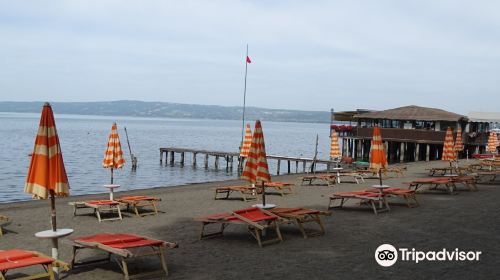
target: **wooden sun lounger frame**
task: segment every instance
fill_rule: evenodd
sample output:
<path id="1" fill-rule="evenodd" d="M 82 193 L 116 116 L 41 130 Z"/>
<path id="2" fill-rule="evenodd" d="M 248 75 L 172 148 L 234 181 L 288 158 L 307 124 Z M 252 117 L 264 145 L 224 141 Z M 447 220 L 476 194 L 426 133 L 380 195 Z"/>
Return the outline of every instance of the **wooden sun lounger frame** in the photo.
<path id="1" fill-rule="evenodd" d="M 416 191 L 417 193 L 422 186 L 426 185 L 431 187 L 429 189 L 433 190 L 437 190 L 439 186 L 444 186 L 449 193 L 450 194 L 456 194 L 455 189 L 456 191 L 456 186 L 454 182 L 450 179 L 451 177 L 448 178 L 448 180 L 436 178 L 436 180 L 422 181 L 416 180 L 411 182 L 407 182 L 404 184 L 408 184 L 408 189 L 412 189 Z"/>
<path id="2" fill-rule="evenodd" d="M 282 196 L 284 196 L 290 194 L 294 194 L 293 188 L 294 184 L 293 183 L 277 182 L 268 182 L 270 183 L 265 183 L 265 188 L 273 188 L 277 190 L 280 194 Z"/>
<path id="3" fill-rule="evenodd" d="M 0 215 L 0 237 L 3 236 L 3 232 L 2 223 L 6 223 L 11 221 L 12 220 L 8 217 L 3 215 Z"/>
<path id="4" fill-rule="evenodd" d="M 222 199 L 228 199 L 232 192 L 238 192 L 241 194 L 241 198 L 246 202 L 248 200 L 253 199 L 257 199 L 257 192 L 258 192 L 256 187 L 248 186 L 224 186 L 220 187 L 215 188 L 215 194 L 214 198 L 215 200 Z M 218 196 L 220 194 L 225 194 L 226 196 L 222 198 Z"/>
<path id="5" fill-rule="evenodd" d="M 417 207 L 420 205 L 416 197 L 416 191 L 414 190 L 403 189 L 393 190 L 393 188 L 389 188 L 391 189 L 384 189 L 383 191 L 388 197 L 393 196 L 399 197 L 405 200 L 405 202 L 408 208 L 412 208 Z M 379 192 L 379 190 L 377 189 L 371 188 L 373 189 L 368 189 L 364 191 L 371 192 Z M 395 204 L 390 201 L 387 202 L 390 204 Z M 398 191 L 398 190 L 402 190 L 403 191 Z"/>
<path id="6" fill-rule="evenodd" d="M 200 231 L 199 240 L 218 236 L 222 236 L 224 231 L 226 227 L 230 224 L 246 225 L 250 234 L 256 239 L 258 246 L 262 248 L 265 244 L 266 245 L 283 241 L 279 226 L 279 217 L 276 215 L 266 210 L 262 209 L 260 210 L 266 214 L 277 218 L 273 220 L 268 220 L 262 223 L 254 222 L 240 215 L 233 212 L 229 212 L 225 213 L 226 215 L 216 219 L 212 218 L 209 216 L 202 216 L 194 218 L 194 220 L 202 222 L 201 230 Z M 276 233 L 277 237 L 266 240 L 263 240 L 263 232 L 268 229 L 273 229 Z M 220 228 L 218 231 L 210 233 L 205 233 L 206 226 L 213 224 L 220 224 Z M 229 220 L 226 218 L 230 216 L 235 216 L 240 220 Z"/>
<path id="7" fill-rule="evenodd" d="M 361 204 L 365 203 L 371 206 L 373 211 L 376 215 L 380 212 L 391 211 L 385 194 L 381 194 L 377 196 L 369 196 L 353 194 L 351 195 L 340 193 L 334 193 L 329 196 L 329 200 L 328 209 L 337 208 L 342 208 L 345 202 L 351 199 L 359 199 Z M 340 205 L 335 205 L 335 200 L 340 200 Z M 377 208 L 377 203 L 379 205 Z"/>
<path id="8" fill-rule="evenodd" d="M 73 206 L 74 208 L 73 215 L 77 217 L 77 209 L 88 208 L 89 208 L 93 209 L 94 213 L 98 219 L 99 222 L 105 221 L 122 220 L 122 216 L 120 207 L 121 203 L 117 201 L 116 200 L 116 204 L 112 205 L 99 205 L 91 204 L 86 201 L 79 201 L 75 202 L 69 202 L 68 204 Z M 101 216 L 101 212 L 105 212 L 110 213 L 115 212 L 116 210 L 118 217 L 102 218 Z"/>
<path id="9" fill-rule="evenodd" d="M 352 178 L 356 184 L 359 184 L 361 180 L 362 183 L 366 182 L 365 181 L 363 177 L 359 172 L 355 171 L 351 172 L 339 172 L 339 174 L 338 174 L 340 178 L 343 177 L 352 177 Z"/>
<path id="10" fill-rule="evenodd" d="M 494 170 L 490 171 L 478 171 L 472 174 L 468 174 L 471 175 L 473 175 L 474 174 L 479 181 L 479 178 L 483 178 L 491 176 L 491 179 L 490 179 L 486 181 L 492 182 L 496 180 L 497 176 L 500 176 L 500 170 Z"/>
<path id="11" fill-rule="evenodd" d="M 310 209 L 302 208 L 276 208 L 269 211 L 278 216 L 282 219 L 281 222 L 283 224 L 288 224 L 295 223 L 298 227 L 304 238 L 307 238 L 313 236 L 324 235 L 326 231 L 323 223 L 320 216 L 330 216 L 332 213 L 329 211 L 322 211 Z M 307 233 L 304 227 L 304 223 L 316 223 L 320 227 L 320 231 L 318 232 Z M 297 211 L 291 211 L 295 209 Z M 299 213 L 302 211 L 304 213 Z"/>
<path id="12" fill-rule="evenodd" d="M 398 177 L 403 177 L 404 175 L 404 171 L 408 169 L 405 167 L 389 167 L 387 168 L 381 169 L 381 174 L 383 175 L 387 175 L 387 173 L 396 173 Z M 378 170 L 372 169 L 358 169 L 354 171 L 358 173 L 361 175 L 370 175 L 370 173 L 373 177 L 378 178 Z"/>
<path id="13" fill-rule="evenodd" d="M 76 267 L 98 262 L 105 261 L 110 262 L 113 254 L 117 256 L 116 262 L 124 274 L 124 279 L 126 280 L 162 274 L 169 275 L 167 264 L 165 260 L 165 254 L 164 250 L 170 248 L 176 248 L 179 246 L 175 243 L 163 241 L 163 244 L 159 246 L 147 246 L 151 250 L 141 251 L 145 246 L 131 249 L 140 251 L 136 253 L 128 249 L 121 249 L 115 248 L 96 242 L 88 242 L 76 240 L 75 238 L 68 238 L 69 241 L 73 247 L 72 250 L 72 254 L 71 267 Z M 144 272 L 132 275 L 131 276 L 128 270 L 127 260 L 147 256 L 153 256 L 155 255 L 159 257 L 161 265 L 161 269 L 153 271 Z M 94 260 L 83 262 L 76 262 L 76 256 L 78 251 L 83 249 L 92 249 L 104 251 L 108 253 L 108 257 L 103 259 Z M 146 237 L 140 236 L 150 240 L 160 241 L 162 240 L 153 239 Z"/>
<path id="14" fill-rule="evenodd" d="M 35 251 L 25 251 L 32 253 L 37 257 L 52 259 L 53 259 L 52 263 L 46 264 L 41 264 L 46 272 L 44 272 L 19 278 L 15 278 L 18 280 L 27 280 L 47 278 L 50 280 L 55 280 L 55 276 L 53 270 L 54 267 L 58 267 L 63 269 L 64 271 L 68 271 L 70 268 L 69 264 L 59 260 L 56 260 L 42 253 Z M 0 271 L 0 280 L 6 280 L 6 273 L 9 271 Z"/>
<path id="15" fill-rule="evenodd" d="M 131 208 L 133 209 L 135 214 L 139 217 L 143 217 L 149 215 L 157 215 L 158 213 L 158 209 L 157 205 L 158 201 L 162 201 L 161 200 L 160 198 L 152 197 L 145 197 L 145 199 L 138 200 L 132 199 L 131 200 L 124 198 L 119 198 L 115 200 L 119 202 L 126 205 L 128 211 L 130 211 L 130 207 Z M 152 212 L 140 213 L 139 210 L 140 209 L 146 207 L 152 207 L 153 211 Z"/>
<path id="16" fill-rule="evenodd" d="M 308 182 L 308 185 L 313 185 L 311 184 L 315 181 L 320 181 L 325 183 L 329 187 L 333 187 L 337 182 L 337 178 L 336 174 L 318 174 L 314 175 L 308 175 L 301 177 L 301 180 L 300 185 L 304 185 L 304 182 Z"/>

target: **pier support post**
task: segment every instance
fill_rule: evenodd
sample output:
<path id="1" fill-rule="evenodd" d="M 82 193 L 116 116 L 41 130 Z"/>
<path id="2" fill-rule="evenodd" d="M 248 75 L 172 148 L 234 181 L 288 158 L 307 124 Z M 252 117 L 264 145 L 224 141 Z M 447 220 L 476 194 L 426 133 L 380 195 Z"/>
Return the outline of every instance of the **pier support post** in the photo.
<path id="1" fill-rule="evenodd" d="M 292 173 L 291 172 L 291 163 L 289 159 L 287 162 L 288 167 L 287 165 L 288 169 L 288 174 Z"/>
<path id="2" fill-rule="evenodd" d="M 174 151 L 170 151 L 170 163 L 173 164 L 174 164 Z"/>
<path id="3" fill-rule="evenodd" d="M 361 152 L 360 150 L 361 154 L 361 159 L 364 160 L 365 152 L 365 142 L 364 140 L 360 140 Z"/>
<path id="4" fill-rule="evenodd" d="M 230 161 L 230 170 L 233 170 L 233 165 L 234 157 L 232 156 L 231 155 L 229 159 Z"/>
<path id="5" fill-rule="evenodd" d="M 195 151 L 193 154 L 193 165 L 196 166 L 197 162 L 197 157 L 196 159 L 197 154 Z"/>
<path id="6" fill-rule="evenodd" d="M 180 164 L 183 165 L 184 165 L 185 152 L 181 152 L 181 157 Z"/>
<path id="7" fill-rule="evenodd" d="M 205 169 L 208 169 L 208 160 L 209 156 L 210 155 L 206 154 L 205 155 L 204 163 Z"/>
<path id="8" fill-rule="evenodd" d="M 298 166 L 299 162 L 297 161 L 295 161 L 296 165 L 296 173 L 298 173 Z"/>
<path id="9" fill-rule="evenodd" d="M 219 156 L 215 156 L 215 169 L 218 169 L 219 167 Z"/>
<path id="10" fill-rule="evenodd" d="M 415 161 L 419 161 L 420 149 L 420 144 L 418 143 L 416 143 L 415 154 Z"/>
<path id="11" fill-rule="evenodd" d="M 426 144 L 426 161 L 428 162 L 430 159 L 430 144 Z"/>
<path id="12" fill-rule="evenodd" d="M 399 160 L 400 162 L 404 162 L 405 156 L 405 146 L 406 146 L 404 142 L 401 142 L 400 145 L 400 156 Z"/>
<path id="13" fill-rule="evenodd" d="M 160 150 L 160 164 L 162 164 L 163 160 L 163 152 L 164 151 Z"/>
<path id="14" fill-rule="evenodd" d="M 356 141 L 357 140 L 353 139 L 351 141 L 351 150 L 352 158 L 356 160 Z"/>
<path id="15" fill-rule="evenodd" d="M 280 166 L 281 160 L 278 159 L 277 164 L 277 175 L 280 175 Z"/>
<path id="16" fill-rule="evenodd" d="M 304 159 L 303 164 L 303 171 L 305 174 L 306 170 L 306 162 Z"/>
<path id="17" fill-rule="evenodd" d="M 230 170 L 229 169 L 229 156 L 225 156 L 226 164 L 226 171 Z"/>

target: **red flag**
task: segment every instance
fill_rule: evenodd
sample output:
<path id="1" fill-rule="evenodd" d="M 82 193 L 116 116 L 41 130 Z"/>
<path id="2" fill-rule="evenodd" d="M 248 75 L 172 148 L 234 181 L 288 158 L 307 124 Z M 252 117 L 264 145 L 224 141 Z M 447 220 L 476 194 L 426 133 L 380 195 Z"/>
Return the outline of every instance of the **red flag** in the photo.
<path id="1" fill-rule="evenodd" d="M 251 63 L 251 58 L 250 60 L 249 56 L 246 57 L 246 62 L 249 63 Z"/>

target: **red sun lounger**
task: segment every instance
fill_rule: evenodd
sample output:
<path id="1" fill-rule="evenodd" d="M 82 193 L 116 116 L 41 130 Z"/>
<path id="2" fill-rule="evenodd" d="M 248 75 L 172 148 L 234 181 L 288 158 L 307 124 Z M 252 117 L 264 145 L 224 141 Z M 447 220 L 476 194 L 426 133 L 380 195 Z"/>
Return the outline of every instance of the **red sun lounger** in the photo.
<path id="1" fill-rule="evenodd" d="M 133 258 L 155 255 L 159 257 L 162 269 L 160 270 L 135 274 L 132 277 L 142 277 L 154 275 L 161 273 L 167 275 L 168 275 L 168 269 L 165 261 L 164 250 L 166 248 L 176 248 L 177 244 L 160 240 L 150 239 L 142 236 L 122 233 L 104 233 L 94 235 L 72 238 L 73 251 L 72 266 L 77 266 L 86 264 L 95 261 L 75 263 L 77 251 L 83 249 L 95 249 L 107 252 L 109 257 L 105 260 L 110 260 L 113 253 L 117 258 L 117 262 L 121 269 L 124 275 L 124 279 L 128 279 L 131 277 L 128 270 L 127 264 L 127 260 Z"/>
<path id="2" fill-rule="evenodd" d="M 419 206 L 419 204 L 416 198 L 416 194 L 415 190 L 406 189 L 400 188 L 394 188 L 390 187 L 392 188 L 383 189 L 382 192 L 387 195 L 392 196 L 397 196 L 402 198 L 405 200 L 406 204 L 409 208 L 411 208 Z M 381 190 L 373 188 L 364 190 L 368 192 L 379 193 Z"/>
<path id="3" fill-rule="evenodd" d="M 279 192 L 281 196 L 284 196 L 286 194 L 293 194 L 293 188 L 294 184 L 293 183 L 279 182 L 266 182 L 264 185 L 266 189 L 274 188 L 275 189 Z"/>
<path id="4" fill-rule="evenodd" d="M 311 236 L 318 235 L 325 235 L 325 229 L 322 221 L 320 215 L 326 215 L 330 216 L 331 212 L 322 211 L 318 210 L 303 208 L 274 208 L 269 210 L 272 213 L 280 217 L 283 221 L 283 223 L 295 223 L 298 227 L 304 238 Z M 307 233 L 303 225 L 310 222 L 314 222 L 320 227 L 320 231 L 317 233 Z"/>
<path id="5" fill-rule="evenodd" d="M 76 216 L 77 209 L 86 208 L 90 208 L 94 210 L 94 213 L 98 219 L 99 222 L 105 221 L 118 220 L 122 220 L 122 217 L 120 207 L 121 203 L 117 201 L 109 200 L 93 200 L 91 201 L 87 201 L 69 202 L 69 205 L 71 205 L 75 208 L 73 214 Z M 105 213 L 117 213 L 117 216 L 108 218 L 102 218 L 100 214 Z"/>
<path id="6" fill-rule="evenodd" d="M 12 249 L 10 250 L 0 251 L 0 279 L 5 280 L 7 272 L 14 269 L 29 267 L 39 265 L 43 266 L 45 272 L 17 279 L 39 279 L 47 277 L 52 280 L 55 279 L 53 271 L 53 267 L 61 267 L 65 270 L 69 270 L 69 265 L 65 263 L 46 256 L 40 253 L 32 251 L 28 251 L 17 249 Z"/>
<path id="7" fill-rule="evenodd" d="M 133 208 L 136 215 L 138 216 L 153 215 L 158 215 L 157 202 L 162 200 L 160 199 L 155 197 L 147 196 L 125 196 L 115 200 L 117 201 L 127 205 L 127 211 L 131 208 Z M 151 212 L 143 213 L 139 214 L 139 209 L 141 209 L 145 207 L 150 207 L 154 210 Z"/>
<path id="8" fill-rule="evenodd" d="M 333 208 L 342 208 L 345 202 L 351 199 L 356 199 L 360 200 L 360 204 L 365 203 L 369 204 L 372 208 L 375 214 L 378 214 L 378 212 L 387 211 L 391 210 L 386 199 L 386 195 L 383 193 L 378 193 L 363 191 L 355 191 L 353 192 L 342 192 L 334 193 L 329 196 L 330 201 L 329 202 L 328 209 Z M 335 205 L 336 200 L 340 200 L 340 205 Z"/>
<path id="9" fill-rule="evenodd" d="M 246 202 L 248 200 L 253 199 L 257 199 L 257 188 L 252 186 L 220 186 L 222 187 L 217 187 L 215 190 L 215 194 L 214 198 L 215 200 L 220 199 L 228 199 L 232 192 L 238 192 L 241 194 L 241 198 Z M 219 194 L 225 194 L 225 197 L 219 197 Z"/>
<path id="10" fill-rule="evenodd" d="M 271 212 L 255 207 L 232 211 L 231 212 L 227 212 L 197 217 L 193 220 L 202 222 L 202 227 L 200 233 L 200 240 L 209 237 L 218 236 L 222 235 L 225 228 L 230 224 L 236 224 L 246 226 L 248 227 L 249 231 L 256 240 L 260 248 L 264 245 L 277 242 L 281 242 L 283 240 L 281 234 L 278 221 L 279 217 Z M 272 238 L 265 241 L 262 240 L 263 236 L 262 234 L 265 229 L 270 229 L 274 230 L 277 236 L 276 238 Z M 220 230 L 213 233 L 205 233 L 205 227 L 212 224 L 220 224 Z"/>

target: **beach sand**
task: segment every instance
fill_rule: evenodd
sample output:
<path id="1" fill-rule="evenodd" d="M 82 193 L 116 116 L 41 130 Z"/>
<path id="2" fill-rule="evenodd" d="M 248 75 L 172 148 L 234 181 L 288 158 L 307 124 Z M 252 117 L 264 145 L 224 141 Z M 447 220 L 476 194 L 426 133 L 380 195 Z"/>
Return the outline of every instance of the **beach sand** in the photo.
<path id="1" fill-rule="evenodd" d="M 324 218 L 326 235 L 304 239 L 294 225 L 285 225 L 281 227 L 285 242 L 260 248 L 243 226 L 229 226 L 223 236 L 198 241 L 198 236 L 201 224 L 192 220 L 195 216 L 248 207 L 254 203 L 236 199 L 226 200 L 213 200 L 214 190 L 217 186 L 245 184 L 242 180 L 220 182 L 196 184 L 185 186 L 132 191 L 125 194 L 155 195 L 161 198 L 159 215 L 140 218 L 129 212 L 124 212 L 124 220 L 99 223 L 89 210 L 79 211 L 90 215 L 73 216 L 73 209 L 67 202 L 94 199 L 106 199 L 108 194 L 57 198 L 57 210 L 58 228 L 70 228 L 75 230 L 73 237 L 105 232 L 120 232 L 133 233 L 178 243 L 180 248 L 167 250 L 167 261 L 170 272 L 168 279 L 401 279 L 495 279 L 500 273 L 498 262 L 500 255 L 500 184 L 480 184 L 478 192 L 461 191 L 456 195 L 449 195 L 444 192 L 418 195 L 420 207 L 391 206 L 391 211 L 376 215 L 367 207 L 350 202 L 346 209 L 332 211 L 332 216 Z M 30 201 L 0 205 L 0 213 L 13 218 L 13 222 L 4 228 L 8 231 L 0 239 L 0 249 L 17 248 L 40 251 L 50 255 L 50 241 L 36 239 L 33 233 L 49 229 L 49 201 Z M 385 268 L 378 265 L 374 258 L 375 248 L 384 243 L 423 251 L 447 249 L 451 250 L 482 251 L 479 262 L 464 261 L 432 262 L 426 261 L 418 263 L 398 261 L 394 266 Z M 326 210 L 328 199 L 324 196 L 335 191 L 360 190 L 377 183 L 377 179 L 370 179 L 361 184 L 341 183 L 333 188 L 325 186 L 296 186 L 294 196 L 267 195 L 267 201 L 283 207 L 304 207 Z M 124 278 L 115 262 L 83 266 L 63 275 L 65 279 L 120 279 Z M 385 184 L 395 187 L 405 187 L 402 183 L 414 178 L 427 177 L 426 168 L 447 165 L 442 162 L 421 163 L 409 163 L 405 177 L 384 180 Z M 159 267 L 158 259 L 131 260 L 129 268 L 132 273 Z M 62 240 L 60 247 L 60 259 L 70 262 L 72 248 Z M 273 176 L 274 181 L 294 182 L 299 175 Z M 94 251 L 80 254 L 80 258 L 103 256 Z M 116 193 L 117 197 L 126 193 Z M 20 270 L 28 273 L 33 270 Z"/>

